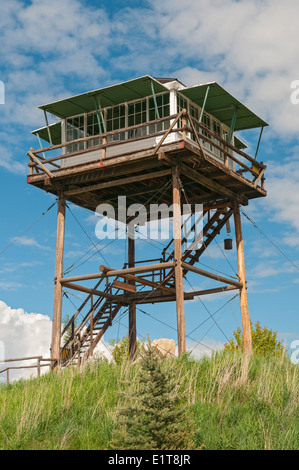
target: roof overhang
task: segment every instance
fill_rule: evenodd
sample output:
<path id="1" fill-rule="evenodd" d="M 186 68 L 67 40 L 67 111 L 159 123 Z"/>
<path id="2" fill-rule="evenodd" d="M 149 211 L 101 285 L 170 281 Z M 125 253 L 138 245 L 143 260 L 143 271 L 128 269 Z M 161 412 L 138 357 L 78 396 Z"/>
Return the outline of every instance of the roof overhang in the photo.
<path id="1" fill-rule="evenodd" d="M 59 123 L 50 124 L 49 127 L 49 131 L 51 136 L 52 142 L 53 145 L 57 145 L 61 144 L 61 122 L 57 122 Z M 45 125 L 45 127 L 40 128 L 33 131 L 31 133 L 35 135 L 40 137 L 40 139 L 41 139 L 49 143 L 50 143 L 49 135 L 48 133 L 48 129 Z"/>
<path id="2" fill-rule="evenodd" d="M 209 89 L 205 107 L 205 111 L 215 117 L 220 121 L 230 127 L 232 122 L 235 108 L 237 108 L 236 122 L 233 130 L 238 131 L 269 126 L 268 124 L 235 98 L 217 83 L 215 82 L 194 86 L 179 91 L 184 96 L 202 108 L 208 87 Z"/>
<path id="3" fill-rule="evenodd" d="M 152 83 L 154 87 L 154 92 L 157 93 L 169 91 L 164 85 L 155 79 L 148 75 L 142 77 L 104 88 L 91 91 L 65 99 L 40 106 L 39 108 L 61 118 L 65 118 L 89 112 L 95 111 L 95 96 L 98 99 L 102 108 L 116 105 L 122 103 L 137 100 L 152 95 Z"/>

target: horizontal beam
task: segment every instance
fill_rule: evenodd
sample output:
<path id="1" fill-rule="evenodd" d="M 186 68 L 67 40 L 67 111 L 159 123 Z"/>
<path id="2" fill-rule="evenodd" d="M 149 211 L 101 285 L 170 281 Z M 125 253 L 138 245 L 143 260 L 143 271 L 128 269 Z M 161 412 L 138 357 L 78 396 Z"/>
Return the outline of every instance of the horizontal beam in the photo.
<path id="1" fill-rule="evenodd" d="M 235 193 L 212 179 L 207 177 L 195 170 L 184 164 L 181 164 L 180 169 L 181 173 L 202 185 L 207 188 L 220 194 L 231 199 L 239 201 L 243 204 L 247 204 L 249 200 L 243 196 Z"/>
<path id="2" fill-rule="evenodd" d="M 153 303 L 168 302 L 175 301 L 177 296 L 173 295 L 165 295 L 152 291 L 148 291 L 146 292 L 141 292 L 134 294 L 130 295 L 128 298 L 132 301 L 137 304 L 144 304 Z M 199 296 L 225 292 L 238 289 L 238 287 L 234 286 L 223 286 L 223 287 L 187 292 L 184 293 L 184 301 L 193 300 L 194 298 Z"/>
<path id="3" fill-rule="evenodd" d="M 115 270 L 106 266 L 101 265 L 100 267 L 100 271 L 102 271 L 107 277 L 118 276 L 123 277 L 123 275 L 128 274 L 142 273 L 149 272 L 158 271 L 166 269 L 172 268 L 176 265 L 174 261 L 171 262 L 160 263 L 149 265 L 147 265 L 130 268 L 118 270 Z"/>
<path id="4" fill-rule="evenodd" d="M 219 275 L 208 272 L 199 268 L 193 266 L 185 262 L 182 262 L 182 267 L 189 271 L 190 271 L 212 279 L 221 282 L 231 285 L 235 286 L 238 288 L 242 288 L 243 284 L 239 282 L 224 277 Z"/>
<path id="5" fill-rule="evenodd" d="M 77 194 L 109 188 L 122 185 L 139 182 L 140 181 L 147 180 L 153 178 L 158 178 L 164 176 L 171 175 L 171 169 L 165 169 L 163 170 L 157 171 L 140 175 L 132 176 L 116 180 L 112 180 L 102 183 L 100 183 L 70 190 L 65 192 L 65 196 L 75 195 Z"/>
<path id="6" fill-rule="evenodd" d="M 71 282 L 83 281 L 87 280 L 98 279 L 105 277 L 103 273 L 94 273 L 92 274 L 84 275 L 80 275 L 62 278 L 60 279 L 60 283 L 63 284 Z"/>
<path id="7" fill-rule="evenodd" d="M 129 304 L 130 300 L 129 299 L 122 296 L 110 294 L 105 292 L 94 289 L 89 288 L 79 285 L 68 282 L 63 284 L 65 285 L 64 286 L 70 289 L 82 292 L 89 294 L 93 294 L 99 296 L 99 297 L 103 297 L 109 300 L 113 300 L 114 301 L 125 304 Z"/>
<path id="8" fill-rule="evenodd" d="M 126 283 L 115 280 L 113 282 L 113 286 L 118 289 L 133 293 L 136 293 L 136 286 Z"/>

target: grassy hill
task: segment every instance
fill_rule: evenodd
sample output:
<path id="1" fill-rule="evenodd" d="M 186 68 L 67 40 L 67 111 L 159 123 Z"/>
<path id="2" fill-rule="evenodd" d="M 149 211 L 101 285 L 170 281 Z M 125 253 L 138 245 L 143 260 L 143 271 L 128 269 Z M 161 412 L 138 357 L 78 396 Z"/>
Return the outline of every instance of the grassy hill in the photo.
<path id="1" fill-rule="evenodd" d="M 186 402 L 195 418 L 197 428 L 196 440 L 199 447 L 203 443 L 205 449 L 228 449 L 293 450 L 298 449 L 298 367 L 290 362 L 286 356 L 252 357 L 248 360 L 245 355 L 221 352 L 210 358 L 205 357 L 200 360 L 181 359 L 176 361 L 180 370 L 181 386 L 185 391 Z M 72 368 L 56 373 L 49 373 L 39 378 L 0 387 L 0 449 L 108 449 L 116 425 L 116 412 L 120 397 L 119 392 L 125 390 L 127 380 L 132 382 L 140 367 L 139 363 L 132 365 L 125 363 L 118 365 L 97 360 L 79 369 Z"/>

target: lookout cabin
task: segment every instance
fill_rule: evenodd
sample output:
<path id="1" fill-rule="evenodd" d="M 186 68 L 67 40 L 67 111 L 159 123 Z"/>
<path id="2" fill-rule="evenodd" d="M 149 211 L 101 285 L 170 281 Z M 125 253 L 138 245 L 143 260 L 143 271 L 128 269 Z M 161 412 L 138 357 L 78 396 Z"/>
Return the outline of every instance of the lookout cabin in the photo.
<path id="1" fill-rule="evenodd" d="M 188 87 L 176 78 L 154 78 L 148 75 L 136 79 L 91 91 L 40 106 L 44 113 L 46 125 L 32 132 L 38 139 L 40 148 L 35 151 L 32 147 L 28 154 L 30 158 L 28 182 L 53 193 L 63 190 L 67 198 L 76 204 L 94 210 L 98 203 L 105 199 L 105 195 L 110 196 L 111 182 L 104 181 L 107 175 L 137 174 L 147 168 L 162 170 L 164 152 L 179 152 L 183 160 L 192 161 L 192 153 L 200 157 L 191 164 L 193 169 L 200 166 L 204 176 L 220 181 L 229 191 L 221 196 L 229 195 L 230 190 L 241 193 L 240 202 L 257 197 L 265 196 L 264 181 L 265 167 L 257 158 L 262 131 L 268 124 L 215 82 Z M 239 131 L 261 128 L 255 155 L 246 155 L 246 145 L 239 136 Z M 105 166 L 118 165 L 127 163 L 127 170 L 108 173 L 96 171 Z M 201 199 L 215 200 L 215 188 L 205 186 L 205 192 L 201 192 Z M 137 178 L 133 184 L 146 189 L 147 182 Z M 163 183 L 158 174 L 154 184 Z M 152 166 L 150 162 L 154 156 L 156 161 Z M 49 114 L 54 122 L 49 124 Z M 199 186 L 193 195 L 198 194 Z M 102 185 L 95 186 L 100 180 Z"/>

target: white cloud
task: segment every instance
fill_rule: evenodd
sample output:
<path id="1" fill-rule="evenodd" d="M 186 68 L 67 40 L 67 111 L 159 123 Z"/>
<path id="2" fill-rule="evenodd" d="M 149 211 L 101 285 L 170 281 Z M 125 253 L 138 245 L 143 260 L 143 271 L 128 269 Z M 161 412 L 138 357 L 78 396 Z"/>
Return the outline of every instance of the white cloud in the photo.
<path id="1" fill-rule="evenodd" d="M 34 247 L 43 250 L 47 250 L 45 251 L 51 250 L 51 248 L 45 245 L 42 245 L 36 241 L 33 237 L 29 237 L 23 236 L 22 237 L 13 239 L 13 242 L 17 245 L 25 246 L 30 247 Z"/>
<path id="2" fill-rule="evenodd" d="M 2 301 L 0 301 L 0 370 L 4 369 L 8 366 L 33 365 L 37 363 L 36 360 L 11 363 L 1 363 L 1 360 L 36 356 L 50 357 L 50 351 L 52 324 L 51 319 L 46 315 L 39 313 L 28 313 L 21 308 L 11 308 Z M 27 378 L 31 375 L 36 376 L 36 369 L 21 369 L 10 372 L 10 380 L 17 380 L 21 378 Z M 103 340 L 98 343 L 94 351 L 94 357 L 100 357 L 104 356 L 111 360 L 111 352 Z M 6 375 L 2 373 L 0 376 L 0 383 L 6 381 Z M 48 368 L 46 366 L 42 372 L 47 372 Z"/>
<path id="3" fill-rule="evenodd" d="M 197 359 L 201 358 L 203 356 L 211 356 L 213 352 L 222 350 L 224 347 L 224 343 L 214 340 L 215 339 L 206 338 L 199 342 L 197 342 L 193 340 L 187 339 L 186 346 L 187 352 L 191 352 L 191 356 L 192 356 Z"/>
<path id="4" fill-rule="evenodd" d="M 12 308 L 8 306 L 2 301 L 0 301 L 0 340 L 4 345 L 5 359 L 38 356 L 49 357 L 49 352 L 51 337 L 51 332 L 52 322 L 48 316 L 38 313 L 27 313 L 21 308 Z M 12 380 L 24 377 L 28 377 L 34 369 L 11 371 L 10 377 Z M 0 381 L 7 378 L 1 373 Z M 1 364 L 1 369 L 5 368 L 6 364 Z M 30 365 L 30 361 L 26 361 L 26 365 Z M 19 366 L 20 363 L 13 364 Z"/>

